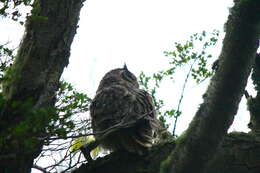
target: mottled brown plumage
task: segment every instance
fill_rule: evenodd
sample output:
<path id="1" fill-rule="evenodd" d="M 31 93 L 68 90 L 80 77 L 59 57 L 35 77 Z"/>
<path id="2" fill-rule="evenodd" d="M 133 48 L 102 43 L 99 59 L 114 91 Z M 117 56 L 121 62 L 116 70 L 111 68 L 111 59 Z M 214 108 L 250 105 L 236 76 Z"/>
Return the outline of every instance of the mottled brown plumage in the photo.
<path id="1" fill-rule="evenodd" d="M 96 95 L 92 102 L 90 109 L 93 131 L 95 134 L 95 138 L 100 141 L 100 142 L 103 147 L 113 151 L 118 150 L 125 150 L 136 153 L 142 154 L 145 149 L 151 147 L 155 136 L 155 129 L 157 125 L 156 114 L 151 96 L 144 90 L 140 89 L 136 78 L 125 66 L 124 68 L 114 69 L 107 73 L 100 82 Z"/>

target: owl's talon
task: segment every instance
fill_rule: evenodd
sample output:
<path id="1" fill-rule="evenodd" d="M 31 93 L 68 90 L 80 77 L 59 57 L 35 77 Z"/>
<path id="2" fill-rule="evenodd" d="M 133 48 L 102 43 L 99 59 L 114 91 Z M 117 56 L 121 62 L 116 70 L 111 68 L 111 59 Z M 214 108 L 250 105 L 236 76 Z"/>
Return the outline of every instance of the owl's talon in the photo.
<path id="1" fill-rule="evenodd" d="M 92 162 L 93 160 L 90 154 L 92 150 L 96 148 L 98 146 L 98 142 L 97 141 L 93 141 L 88 144 L 83 145 L 80 149 L 83 154 L 85 158 L 88 162 Z"/>

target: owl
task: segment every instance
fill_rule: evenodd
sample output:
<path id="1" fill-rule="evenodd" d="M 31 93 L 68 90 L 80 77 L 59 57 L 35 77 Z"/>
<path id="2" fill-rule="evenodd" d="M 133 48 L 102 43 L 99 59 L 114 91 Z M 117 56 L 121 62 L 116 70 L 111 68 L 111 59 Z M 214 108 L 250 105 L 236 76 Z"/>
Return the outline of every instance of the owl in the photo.
<path id="1" fill-rule="evenodd" d="M 134 74 L 129 71 L 126 66 L 109 71 L 103 78 L 100 83 L 97 90 L 96 95 L 92 101 L 90 108 L 90 116 L 91 114 L 93 132 L 96 140 L 100 141 L 100 145 L 104 148 L 113 151 L 123 150 L 134 153 L 143 154 L 147 149 L 151 147 L 153 143 L 158 122 L 156 118 L 156 113 L 151 96 L 144 90 L 140 89 L 137 79 Z"/>

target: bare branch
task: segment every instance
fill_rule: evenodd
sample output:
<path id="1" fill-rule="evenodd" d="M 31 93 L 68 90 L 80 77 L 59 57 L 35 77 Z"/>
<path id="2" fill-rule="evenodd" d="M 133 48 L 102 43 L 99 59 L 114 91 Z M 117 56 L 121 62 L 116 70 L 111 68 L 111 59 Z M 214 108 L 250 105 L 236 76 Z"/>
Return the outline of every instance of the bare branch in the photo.
<path id="1" fill-rule="evenodd" d="M 51 173 L 49 172 L 45 169 L 39 166 L 34 164 L 32 167 L 33 168 L 38 170 L 44 173 Z"/>

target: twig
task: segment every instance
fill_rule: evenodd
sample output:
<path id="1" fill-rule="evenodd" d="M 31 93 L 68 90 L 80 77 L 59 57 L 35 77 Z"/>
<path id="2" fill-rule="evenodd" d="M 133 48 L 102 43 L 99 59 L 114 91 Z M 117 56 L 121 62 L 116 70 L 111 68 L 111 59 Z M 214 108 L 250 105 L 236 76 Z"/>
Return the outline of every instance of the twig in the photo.
<path id="1" fill-rule="evenodd" d="M 177 109 L 176 113 L 178 114 L 179 112 L 181 103 L 183 99 L 184 95 L 184 93 L 188 80 L 189 77 L 193 67 L 198 58 L 196 58 L 195 60 L 194 58 L 194 62 L 191 64 L 188 74 L 186 76 L 182 89 L 181 96 L 179 100 Z M 175 118 L 173 132 L 173 136 L 175 136 L 176 126 L 177 126 L 177 122 L 179 115 L 177 115 Z"/>
<path id="2" fill-rule="evenodd" d="M 49 173 L 47 170 L 42 167 L 39 166 L 35 164 L 31 167 L 38 170 L 39 170 L 44 173 Z"/>
<path id="3" fill-rule="evenodd" d="M 246 99 L 248 99 L 250 96 L 247 90 L 245 90 L 244 94 Z"/>
<path id="4" fill-rule="evenodd" d="M 147 113 L 142 115 L 135 120 L 133 120 L 129 122 L 125 123 L 127 122 L 122 121 L 117 124 L 114 124 L 116 125 L 110 127 L 105 130 L 94 133 L 85 134 L 73 136 L 68 136 L 61 138 L 63 139 L 76 138 L 89 136 L 94 135 L 106 135 L 107 133 L 111 133 L 111 132 L 121 128 L 127 128 L 131 126 L 132 125 L 136 124 L 136 122 L 137 122 L 141 119 L 148 115 L 149 115 L 155 111 L 157 110 L 153 110 Z M 42 138 L 37 138 L 40 140 L 47 140 L 45 139 L 53 140 L 62 139 L 58 137 L 53 137 L 47 138 L 49 137 L 44 137 Z"/>

